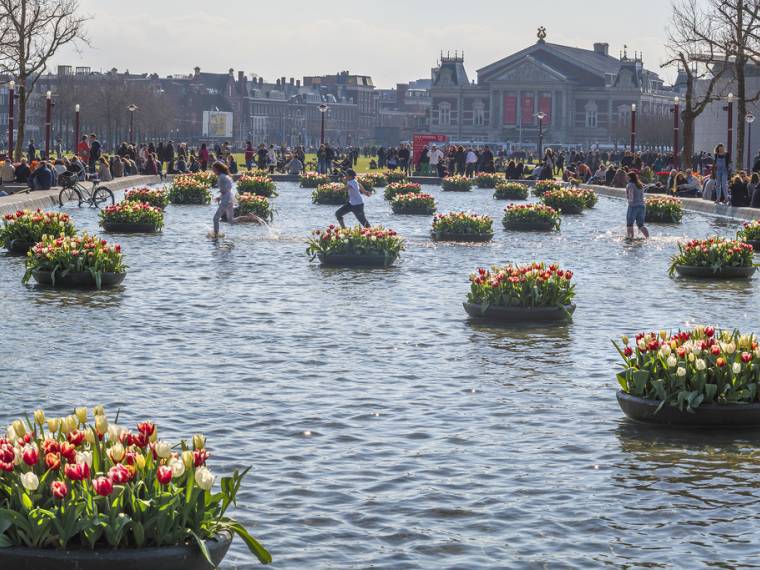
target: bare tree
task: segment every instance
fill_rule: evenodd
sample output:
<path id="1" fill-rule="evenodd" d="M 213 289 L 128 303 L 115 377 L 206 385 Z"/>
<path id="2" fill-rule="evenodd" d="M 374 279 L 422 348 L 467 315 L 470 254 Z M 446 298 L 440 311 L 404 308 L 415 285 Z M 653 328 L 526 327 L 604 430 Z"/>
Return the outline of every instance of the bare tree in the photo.
<path id="1" fill-rule="evenodd" d="M 87 18 L 78 15 L 79 5 L 78 0 L 0 0 L 0 71 L 15 78 L 18 84 L 19 101 L 17 127 L 18 133 L 14 156 L 20 158 L 25 134 L 27 107 L 30 97 L 40 76 L 45 70 L 49 61 L 62 46 L 78 40 L 87 41 L 84 32 L 84 24 Z"/>

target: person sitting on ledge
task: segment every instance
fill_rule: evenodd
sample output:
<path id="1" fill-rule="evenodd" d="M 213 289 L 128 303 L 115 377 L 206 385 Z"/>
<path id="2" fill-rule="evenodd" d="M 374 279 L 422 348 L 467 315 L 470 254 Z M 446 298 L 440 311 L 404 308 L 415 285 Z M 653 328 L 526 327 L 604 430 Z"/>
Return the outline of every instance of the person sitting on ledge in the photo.
<path id="1" fill-rule="evenodd" d="M 0 181 L 4 184 L 13 183 L 16 179 L 15 169 L 11 160 L 8 157 L 0 170 Z"/>
<path id="2" fill-rule="evenodd" d="M 615 174 L 612 182 L 612 186 L 616 188 L 625 188 L 628 186 L 629 180 L 627 173 L 623 168 L 619 168 Z"/>
<path id="3" fill-rule="evenodd" d="M 15 179 L 17 183 L 27 183 L 29 177 L 31 173 L 31 170 L 28 165 L 26 158 L 22 158 L 19 165 L 15 169 Z"/>
<path id="4" fill-rule="evenodd" d="M 699 182 L 694 176 L 691 170 L 687 173 L 679 173 L 676 179 L 676 183 L 675 194 L 679 197 L 696 197 L 699 193 Z"/>
<path id="5" fill-rule="evenodd" d="M 745 172 L 741 171 L 734 178 L 730 187 L 730 205 L 733 207 L 746 207 L 750 205 L 750 198 L 748 192 L 748 184 L 749 180 Z"/>
<path id="6" fill-rule="evenodd" d="M 175 162 L 174 167 L 175 173 L 180 174 L 184 174 L 188 172 L 187 164 L 184 155 L 179 155 L 177 160 Z"/>
<path id="7" fill-rule="evenodd" d="M 193 154 L 190 158 L 190 162 L 188 166 L 188 171 L 192 173 L 196 173 L 200 171 L 201 169 L 200 163 L 198 161 L 195 155 Z"/>
<path id="8" fill-rule="evenodd" d="M 304 170 L 304 166 L 296 154 L 291 159 L 286 166 L 287 173 L 291 175 L 298 175 Z"/>
<path id="9" fill-rule="evenodd" d="M 757 172 L 753 172 L 751 180 L 748 186 L 748 193 L 750 193 L 751 198 L 750 203 L 750 207 L 755 208 L 760 208 L 760 176 Z"/>
<path id="10" fill-rule="evenodd" d="M 27 182 L 31 190 L 49 190 L 53 185 L 53 180 L 52 171 L 45 161 L 41 161 L 35 170 L 29 177 Z"/>

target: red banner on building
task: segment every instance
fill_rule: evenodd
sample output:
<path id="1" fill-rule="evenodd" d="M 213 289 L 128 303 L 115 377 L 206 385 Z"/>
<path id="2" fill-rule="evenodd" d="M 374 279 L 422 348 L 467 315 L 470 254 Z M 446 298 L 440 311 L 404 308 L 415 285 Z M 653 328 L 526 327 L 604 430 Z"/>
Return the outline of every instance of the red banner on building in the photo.
<path id="1" fill-rule="evenodd" d="M 531 95 L 523 95 L 521 105 L 521 125 L 532 125 L 534 122 L 534 97 Z"/>
<path id="2" fill-rule="evenodd" d="M 505 95 L 503 103 L 503 125 L 515 125 L 517 121 L 517 97 L 515 96 Z"/>
<path id="3" fill-rule="evenodd" d="M 413 137 L 413 163 L 418 164 L 420 156 L 426 145 L 431 149 L 433 144 L 436 144 L 440 147 L 448 143 L 449 139 L 447 135 L 421 134 L 415 134 Z"/>
<path id="4" fill-rule="evenodd" d="M 545 114 L 543 121 L 544 126 L 545 126 L 551 123 L 552 102 L 552 98 L 551 94 L 541 94 L 539 101 L 539 111 Z"/>

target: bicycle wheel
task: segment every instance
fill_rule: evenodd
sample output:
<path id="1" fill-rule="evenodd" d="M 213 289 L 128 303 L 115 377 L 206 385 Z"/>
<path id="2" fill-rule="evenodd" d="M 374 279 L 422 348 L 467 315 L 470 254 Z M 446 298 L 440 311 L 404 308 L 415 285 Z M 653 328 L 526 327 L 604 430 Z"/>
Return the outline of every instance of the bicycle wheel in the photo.
<path id="1" fill-rule="evenodd" d="M 99 208 L 104 205 L 108 207 L 108 203 L 110 200 L 110 205 L 115 205 L 115 198 L 113 192 L 106 187 L 102 186 L 97 188 L 93 192 L 91 202 L 92 205 Z"/>
<path id="2" fill-rule="evenodd" d="M 60 191 L 59 196 L 59 207 L 63 207 L 65 203 L 72 202 L 76 202 L 78 207 L 81 207 L 82 203 L 82 197 L 79 191 L 73 187 L 68 188 L 64 188 Z"/>

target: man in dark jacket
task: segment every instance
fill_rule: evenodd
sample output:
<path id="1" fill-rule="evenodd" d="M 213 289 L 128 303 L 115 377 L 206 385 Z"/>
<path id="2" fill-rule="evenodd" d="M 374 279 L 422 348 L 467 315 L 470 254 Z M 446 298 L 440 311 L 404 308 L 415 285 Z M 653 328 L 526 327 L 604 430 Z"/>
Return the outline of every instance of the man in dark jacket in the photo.
<path id="1" fill-rule="evenodd" d="M 98 162 L 101 156 L 102 152 L 101 143 L 97 140 L 97 136 L 91 133 L 90 138 L 89 170 L 93 173 L 96 172 Z"/>
<path id="2" fill-rule="evenodd" d="M 34 143 L 34 140 L 30 140 L 27 151 L 28 159 L 31 162 L 36 160 L 37 158 L 37 150 Z"/>

